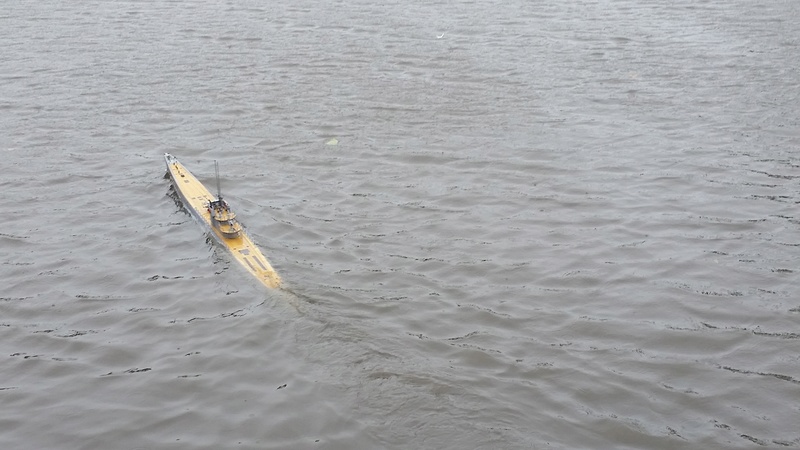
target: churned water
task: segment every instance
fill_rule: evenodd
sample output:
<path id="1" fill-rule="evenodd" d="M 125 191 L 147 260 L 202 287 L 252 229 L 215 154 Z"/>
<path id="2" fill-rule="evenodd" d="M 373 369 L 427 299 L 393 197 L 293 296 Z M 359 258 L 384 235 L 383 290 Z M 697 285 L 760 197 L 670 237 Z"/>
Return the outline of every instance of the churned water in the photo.
<path id="1" fill-rule="evenodd" d="M 18 1 L 0 6 L 0 182 L 3 211 L 0 221 L 0 448 L 393 449 L 800 448 L 800 1 L 707 0 L 367 1 Z M 163 152 L 171 152 L 210 187 L 218 159 L 226 197 L 286 283 L 277 291 L 258 286 L 175 201 L 163 164 Z"/>

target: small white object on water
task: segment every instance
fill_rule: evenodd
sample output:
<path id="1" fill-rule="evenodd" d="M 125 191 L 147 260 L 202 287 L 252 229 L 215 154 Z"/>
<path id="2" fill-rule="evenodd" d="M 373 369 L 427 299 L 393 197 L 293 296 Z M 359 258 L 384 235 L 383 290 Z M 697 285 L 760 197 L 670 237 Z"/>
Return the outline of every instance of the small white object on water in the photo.
<path id="1" fill-rule="evenodd" d="M 443 32 L 442 34 L 437 36 L 437 39 L 440 39 L 444 37 L 446 33 L 447 32 Z"/>
<path id="2" fill-rule="evenodd" d="M 329 145 L 333 146 L 337 145 L 339 141 L 338 140 L 337 138 L 332 138 L 326 142 L 326 145 Z"/>

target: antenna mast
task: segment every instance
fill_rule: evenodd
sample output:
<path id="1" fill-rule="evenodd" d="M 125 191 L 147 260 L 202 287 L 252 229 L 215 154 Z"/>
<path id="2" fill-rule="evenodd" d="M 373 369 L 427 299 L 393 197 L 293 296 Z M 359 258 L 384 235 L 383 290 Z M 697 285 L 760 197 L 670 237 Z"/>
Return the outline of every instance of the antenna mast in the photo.
<path id="1" fill-rule="evenodd" d="M 218 195 L 218 201 L 222 201 L 221 187 L 220 183 L 219 170 L 218 163 L 215 159 L 215 167 L 216 179 Z"/>

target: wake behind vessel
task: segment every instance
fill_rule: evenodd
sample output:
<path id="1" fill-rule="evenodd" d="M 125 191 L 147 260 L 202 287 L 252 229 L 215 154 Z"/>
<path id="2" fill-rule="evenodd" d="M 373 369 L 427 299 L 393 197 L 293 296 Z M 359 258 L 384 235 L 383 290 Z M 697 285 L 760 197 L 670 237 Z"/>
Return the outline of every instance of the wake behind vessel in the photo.
<path id="1" fill-rule="evenodd" d="M 226 247 L 242 266 L 268 287 L 275 288 L 280 285 L 280 279 L 278 275 L 261 252 L 246 233 L 228 204 L 222 197 L 219 185 L 219 176 L 218 167 L 215 162 L 218 193 L 216 197 L 171 154 L 165 153 L 165 160 L 168 172 L 173 182 L 176 191 L 187 209 L 199 220 L 205 224 L 219 243 Z"/>

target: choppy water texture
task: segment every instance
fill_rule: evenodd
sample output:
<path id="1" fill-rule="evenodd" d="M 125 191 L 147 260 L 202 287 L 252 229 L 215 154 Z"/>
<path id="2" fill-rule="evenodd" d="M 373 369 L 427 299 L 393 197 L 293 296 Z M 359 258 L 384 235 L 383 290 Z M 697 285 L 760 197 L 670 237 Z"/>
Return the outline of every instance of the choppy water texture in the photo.
<path id="1" fill-rule="evenodd" d="M 711 0 L 483 1 L 69 1 L 5 1 L 0 12 L 0 174 L 3 202 L 0 236 L 0 448 L 168 448 L 355 449 L 800 448 L 800 119 L 800 1 Z M 252 281 L 172 199 L 161 155 L 171 151 L 206 183 L 213 184 L 213 159 L 220 162 L 226 196 L 286 283 L 273 292 Z"/>

